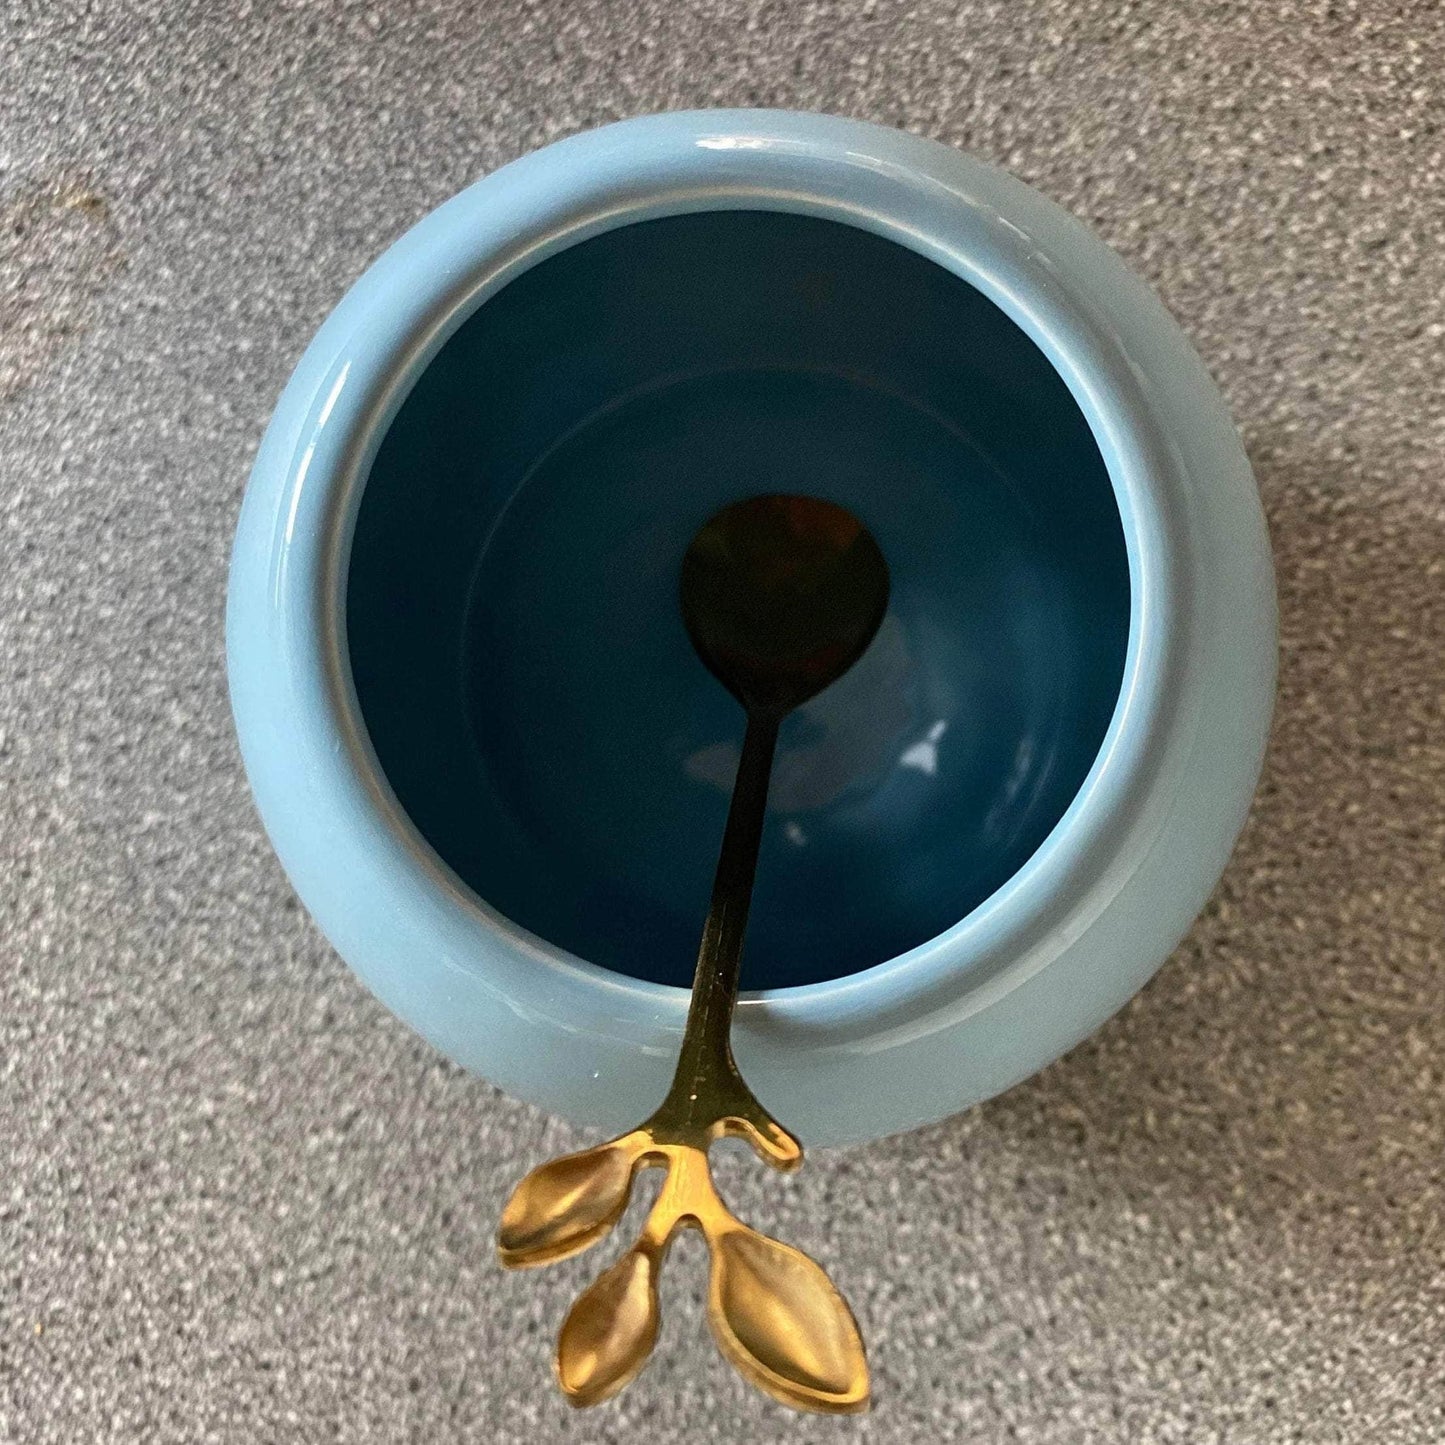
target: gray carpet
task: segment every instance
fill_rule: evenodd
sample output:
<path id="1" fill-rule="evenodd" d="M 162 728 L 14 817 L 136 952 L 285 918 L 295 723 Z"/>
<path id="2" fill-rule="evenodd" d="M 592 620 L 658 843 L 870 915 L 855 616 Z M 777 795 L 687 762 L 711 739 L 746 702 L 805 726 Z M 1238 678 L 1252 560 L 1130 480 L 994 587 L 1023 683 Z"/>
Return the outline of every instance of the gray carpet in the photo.
<path id="1" fill-rule="evenodd" d="M 1445 1437 L 1445 752 L 1440 741 L 1445 640 L 1445 12 L 1429 3 L 1191 4 L 1050 0 L 947 4 L 508 0 L 240 5 L 9 0 L 0 13 L 0 1226 L 0 1441 L 537 1441 L 1438 1442 Z M 493 1265 L 491 1232 L 508 1184 L 573 1135 L 445 1064 L 366 996 L 300 913 L 250 810 L 224 700 L 220 622 L 228 544 L 247 467 L 277 391 L 311 333 L 348 283 L 403 227 L 480 173 L 553 136 L 641 110 L 730 102 L 819 108 L 901 124 L 999 161 L 1091 222 L 1158 288 L 1228 392 L 1257 467 L 1277 549 L 1283 613 L 1282 693 L 1272 757 L 1251 826 L 1210 910 L 1142 998 L 1070 1057 L 1007 1096 L 926 1132 L 812 1159 L 795 1181 L 730 1164 L 726 1184 L 751 1217 L 817 1253 L 851 1297 L 872 1347 L 877 1409 L 853 1422 L 801 1420 L 753 1395 L 714 1355 L 696 1308 L 703 1254 L 685 1244 L 666 1277 L 664 1339 L 647 1373 L 617 1404 L 574 1416 L 550 1389 L 548 1342 L 591 1260 L 515 1278 Z"/>

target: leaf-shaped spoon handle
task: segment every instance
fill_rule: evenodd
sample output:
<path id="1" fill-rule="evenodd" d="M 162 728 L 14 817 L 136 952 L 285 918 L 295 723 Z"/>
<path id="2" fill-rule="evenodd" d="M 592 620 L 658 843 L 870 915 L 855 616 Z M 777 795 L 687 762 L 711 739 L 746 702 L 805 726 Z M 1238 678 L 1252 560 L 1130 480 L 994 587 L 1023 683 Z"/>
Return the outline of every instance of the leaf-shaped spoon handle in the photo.
<path id="1" fill-rule="evenodd" d="M 668 1176 L 637 1242 L 576 1301 L 559 1336 L 556 1375 L 569 1401 L 586 1406 L 608 1398 L 637 1375 L 654 1346 L 658 1319 L 656 1280 L 669 1243 L 679 1226 L 702 1230 L 712 1258 L 708 1313 L 720 1350 L 747 1379 L 788 1406 L 830 1414 L 865 1410 L 870 1388 L 863 1344 L 850 1309 L 820 1267 L 799 1251 L 750 1229 L 728 1211 L 713 1186 L 707 1155 L 711 1143 L 726 1134 L 745 1138 L 774 1168 L 793 1169 L 802 1161 L 801 1145 L 764 1110 L 736 1069 L 730 1035 L 778 728 L 783 716 L 848 670 L 874 636 L 886 605 L 889 575 L 874 541 L 851 514 L 815 499 L 767 496 L 727 509 L 701 530 L 683 562 L 683 616 L 700 657 L 746 708 L 748 721 L 701 943 L 679 1060 L 667 1097 L 645 1124 L 608 1144 L 543 1165 L 521 1182 L 503 1213 L 498 1253 L 509 1268 L 546 1263 L 586 1249 L 609 1232 L 624 1211 L 636 1167 L 664 1167 Z"/>

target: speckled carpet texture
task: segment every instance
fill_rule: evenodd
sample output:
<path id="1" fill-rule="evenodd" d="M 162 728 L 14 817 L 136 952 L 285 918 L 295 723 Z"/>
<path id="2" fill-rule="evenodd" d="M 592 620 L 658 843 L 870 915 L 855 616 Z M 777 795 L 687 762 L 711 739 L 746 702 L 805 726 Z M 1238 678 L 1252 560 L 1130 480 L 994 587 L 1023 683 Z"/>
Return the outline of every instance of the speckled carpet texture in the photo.
<path id="1" fill-rule="evenodd" d="M 267 4 L 0 0 L 0 1442 L 764 1442 L 1412 1442 L 1445 1441 L 1445 79 L 1445 9 L 1430 3 L 1115 3 L 1111 0 L 752 0 L 324 0 Z M 512 1277 L 494 1264 L 493 1229 L 508 1188 L 532 1165 L 584 1138 L 449 1065 L 368 997 L 301 912 L 252 812 L 232 733 L 223 679 L 222 622 L 228 547 L 249 463 L 280 388 L 312 333 L 355 276 L 404 228 L 474 178 L 546 140 L 639 111 L 739 103 L 819 109 L 900 125 L 999 162 L 1092 224 L 1162 294 L 1228 395 L 1257 471 L 1276 548 L 1282 608 L 1281 692 L 1271 754 L 1252 820 L 1210 908 L 1147 990 L 1093 1039 L 1010 1094 L 928 1130 L 850 1151 L 816 1151 L 795 1179 L 724 1161 L 722 1186 L 743 1215 L 818 1256 L 853 1303 L 870 1346 L 876 1409 L 846 1422 L 797 1417 L 753 1393 L 716 1355 L 700 1313 L 703 1248 L 685 1240 L 663 1281 L 664 1335 L 646 1374 L 612 1405 L 574 1414 L 552 1388 L 550 1340 L 594 1260 Z"/>

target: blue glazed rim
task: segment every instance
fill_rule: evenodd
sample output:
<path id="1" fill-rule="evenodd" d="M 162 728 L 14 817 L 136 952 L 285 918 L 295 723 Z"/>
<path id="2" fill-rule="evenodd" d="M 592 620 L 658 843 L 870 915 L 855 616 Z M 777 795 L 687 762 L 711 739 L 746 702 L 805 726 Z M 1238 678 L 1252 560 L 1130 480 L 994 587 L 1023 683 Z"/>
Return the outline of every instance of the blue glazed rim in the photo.
<path id="1" fill-rule="evenodd" d="M 758 1095 L 809 1143 L 844 1142 L 916 1125 L 998 1092 L 1063 1052 L 1122 1004 L 1153 972 L 1205 902 L 1243 821 L 1261 763 L 1273 694 L 1275 629 L 1268 547 L 1253 480 L 1224 406 L 1197 357 L 1152 294 L 1090 233 L 1027 186 L 944 146 L 857 121 L 781 112 L 719 111 L 647 116 L 568 139 L 507 166 L 433 212 L 384 254 L 330 316 L 292 376 L 258 455 L 237 533 L 226 628 L 232 696 L 245 764 L 267 829 L 299 893 L 335 946 L 383 1001 L 453 1057 L 510 1092 L 584 1122 L 632 1124 L 660 1097 L 682 1027 L 687 991 L 621 976 L 564 953 L 506 920 L 457 879 L 412 825 L 387 786 L 360 717 L 345 646 L 345 572 L 356 511 L 374 450 L 410 386 L 454 329 L 515 275 L 558 250 L 612 227 L 690 210 L 771 208 L 845 221 L 907 246 L 961 276 L 1008 314 L 1050 358 L 1086 416 L 1113 482 L 1128 547 L 1132 612 L 1120 699 L 1092 770 L 1047 840 L 1007 883 L 946 932 L 901 956 L 838 980 L 747 995 L 740 1003 L 735 1050 Z M 1226 633 L 1219 600 L 1254 602 Z"/>

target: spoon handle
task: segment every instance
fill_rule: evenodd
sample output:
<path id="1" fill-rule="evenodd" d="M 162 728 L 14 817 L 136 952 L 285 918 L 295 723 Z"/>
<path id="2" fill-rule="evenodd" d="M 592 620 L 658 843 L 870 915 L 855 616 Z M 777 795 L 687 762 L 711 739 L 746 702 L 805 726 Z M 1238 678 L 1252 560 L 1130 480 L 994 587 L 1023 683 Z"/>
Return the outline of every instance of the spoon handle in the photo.
<path id="1" fill-rule="evenodd" d="M 742 952 L 754 883 L 779 722 L 770 713 L 750 712 L 700 945 L 690 1003 L 676 1072 L 664 1110 L 675 1124 L 713 1123 L 722 1113 L 750 1113 L 758 1106 L 734 1064 L 730 1041 L 731 1025 L 737 996 Z"/>
<path id="2" fill-rule="evenodd" d="M 576 1300 L 559 1336 L 555 1367 L 563 1392 L 576 1405 L 593 1405 L 622 1389 L 643 1367 L 655 1343 L 659 1313 L 656 1280 L 675 1232 L 685 1226 L 702 1231 L 712 1257 L 707 1313 L 720 1350 L 748 1380 L 786 1405 L 826 1413 L 850 1413 L 868 1408 L 869 1378 L 863 1344 L 850 1308 L 822 1269 L 802 1252 L 755 1231 L 732 1214 L 715 1189 L 708 1162 L 709 1145 L 722 1136 L 744 1137 L 774 1168 L 795 1169 L 802 1160 L 801 1146 L 759 1103 L 736 1068 L 729 1041 L 778 725 L 777 715 L 750 713 L 706 920 L 677 1070 L 664 1102 L 645 1123 L 606 1144 L 544 1164 L 521 1181 L 504 1210 L 498 1240 L 502 1262 L 512 1268 L 544 1263 L 586 1250 L 613 1229 L 627 1205 L 635 1169 L 663 1167 L 666 1178 L 636 1242 Z"/>

